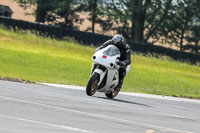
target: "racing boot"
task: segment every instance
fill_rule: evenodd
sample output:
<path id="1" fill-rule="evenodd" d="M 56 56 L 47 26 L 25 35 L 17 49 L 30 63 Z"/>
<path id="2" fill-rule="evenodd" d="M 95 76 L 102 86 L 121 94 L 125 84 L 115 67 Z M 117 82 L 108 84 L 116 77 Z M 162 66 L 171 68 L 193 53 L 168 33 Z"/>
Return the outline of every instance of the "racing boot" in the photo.
<path id="1" fill-rule="evenodd" d="M 119 82 L 117 86 L 116 86 L 114 90 L 116 91 L 120 91 L 120 90 L 122 87 L 123 81 L 126 74 L 127 73 L 124 72 L 120 73 L 119 80 Z"/>
<path id="2" fill-rule="evenodd" d="M 123 83 L 123 79 L 121 80 L 120 80 L 118 84 L 115 88 L 114 90 L 116 91 L 120 91 L 121 88 Z"/>
<path id="3" fill-rule="evenodd" d="M 119 71 L 119 82 L 117 86 L 116 86 L 114 90 L 116 91 L 120 91 L 121 88 L 123 83 L 124 78 L 126 74 L 126 68 L 125 67 L 121 67 Z"/>

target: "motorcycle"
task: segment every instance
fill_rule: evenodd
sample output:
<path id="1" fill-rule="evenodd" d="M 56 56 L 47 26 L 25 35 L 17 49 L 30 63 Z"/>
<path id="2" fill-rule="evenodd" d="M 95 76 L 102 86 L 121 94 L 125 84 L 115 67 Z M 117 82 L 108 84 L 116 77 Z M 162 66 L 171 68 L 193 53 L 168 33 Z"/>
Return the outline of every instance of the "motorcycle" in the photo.
<path id="1" fill-rule="evenodd" d="M 118 48 L 116 46 L 112 45 L 108 45 L 108 46 L 98 51 L 96 51 L 92 57 L 93 64 L 92 65 L 91 71 L 91 75 L 86 87 L 86 94 L 89 96 L 95 95 L 96 91 L 105 93 L 105 95 L 109 98 L 114 98 L 120 92 L 114 89 L 117 85 L 119 82 L 119 70 L 120 66 L 116 64 L 116 59 L 117 61 L 120 56 L 120 52 Z M 129 67 L 127 68 L 128 70 L 126 71 L 129 71 Z"/>

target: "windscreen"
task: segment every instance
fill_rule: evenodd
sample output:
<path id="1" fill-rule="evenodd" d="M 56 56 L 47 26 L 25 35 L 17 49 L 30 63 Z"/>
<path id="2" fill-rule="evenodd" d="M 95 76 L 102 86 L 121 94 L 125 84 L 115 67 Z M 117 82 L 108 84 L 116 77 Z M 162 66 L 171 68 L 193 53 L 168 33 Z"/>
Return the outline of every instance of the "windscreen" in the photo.
<path id="1" fill-rule="evenodd" d="M 109 47 L 105 52 L 104 50 L 103 54 L 109 56 L 114 56 L 120 54 L 120 52 L 118 48 L 114 46 Z"/>

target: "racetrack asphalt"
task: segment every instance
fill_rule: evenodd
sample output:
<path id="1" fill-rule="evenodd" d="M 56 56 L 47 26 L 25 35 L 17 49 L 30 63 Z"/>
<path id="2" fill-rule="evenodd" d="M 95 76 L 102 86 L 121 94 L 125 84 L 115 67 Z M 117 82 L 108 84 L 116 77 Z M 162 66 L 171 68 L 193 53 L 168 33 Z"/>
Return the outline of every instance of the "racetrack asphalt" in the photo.
<path id="1" fill-rule="evenodd" d="M 50 86 L 20 83 L 0 80 L 0 133 L 67 133 L 65 132 L 74 133 L 90 132 L 95 133 L 200 133 L 200 104 L 199 100 L 182 100 L 155 98 L 151 97 L 128 95 L 124 93 L 120 93 L 114 100 L 107 99 L 103 93 L 97 93 L 93 96 L 87 96 L 84 90 L 81 89 L 67 88 L 60 86 Z"/>

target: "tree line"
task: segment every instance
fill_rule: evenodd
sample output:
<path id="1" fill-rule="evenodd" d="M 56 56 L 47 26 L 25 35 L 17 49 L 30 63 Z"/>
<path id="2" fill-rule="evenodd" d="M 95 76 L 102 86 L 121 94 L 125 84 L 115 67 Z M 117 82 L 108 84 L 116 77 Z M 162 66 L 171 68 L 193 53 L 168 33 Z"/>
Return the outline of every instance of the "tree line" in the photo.
<path id="1" fill-rule="evenodd" d="M 27 10 L 31 6 L 35 6 L 33 13 L 36 19 L 36 22 L 49 23 L 59 26 L 73 28 L 78 29 L 75 24 L 81 24 L 84 20 L 79 17 L 78 13 L 83 12 L 87 13 L 90 17 L 91 25 L 88 30 L 90 30 L 94 33 L 96 24 L 100 25 L 103 31 L 114 31 L 122 35 L 126 38 L 134 42 L 139 43 L 149 43 L 153 44 L 158 42 L 163 44 L 176 45 L 183 51 L 188 49 L 193 52 L 198 54 L 200 49 L 199 41 L 200 41 L 200 0 L 16 0 L 20 6 Z"/>

